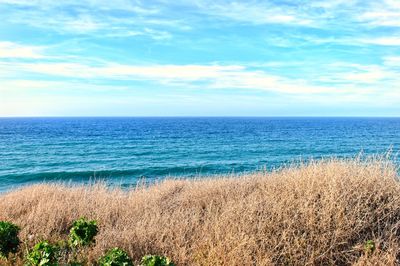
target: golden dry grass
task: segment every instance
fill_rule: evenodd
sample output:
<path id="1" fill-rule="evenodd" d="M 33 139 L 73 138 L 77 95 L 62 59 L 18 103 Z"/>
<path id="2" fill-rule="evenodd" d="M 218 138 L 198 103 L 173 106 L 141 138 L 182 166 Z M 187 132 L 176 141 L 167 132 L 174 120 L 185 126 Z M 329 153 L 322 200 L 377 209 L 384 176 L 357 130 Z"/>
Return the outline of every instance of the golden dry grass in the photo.
<path id="1" fill-rule="evenodd" d="M 98 220 L 101 230 L 96 239 L 96 245 L 85 249 L 80 256 L 89 258 L 88 264 L 92 263 L 109 248 L 116 246 L 124 248 L 137 263 L 144 254 L 157 254 L 169 256 L 179 265 L 387 265 L 399 264 L 400 246 L 400 187 L 395 167 L 385 160 L 374 159 L 369 161 L 333 159 L 285 169 L 271 173 L 257 173 L 241 177 L 195 180 L 167 180 L 148 188 L 140 187 L 132 191 L 110 190 L 100 185 L 88 187 L 70 187 L 59 185 L 37 185 L 25 188 L 0 196 L 0 219 L 14 222 L 22 228 L 20 238 L 26 240 L 23 247 L 29 247 L 42 238 L 54 241 L 65 239 L 72 221 L 82 216 Z M 364 242 L 372 239 L 377 245 L 377 250 L 372 253 L 365 252 Z"/>

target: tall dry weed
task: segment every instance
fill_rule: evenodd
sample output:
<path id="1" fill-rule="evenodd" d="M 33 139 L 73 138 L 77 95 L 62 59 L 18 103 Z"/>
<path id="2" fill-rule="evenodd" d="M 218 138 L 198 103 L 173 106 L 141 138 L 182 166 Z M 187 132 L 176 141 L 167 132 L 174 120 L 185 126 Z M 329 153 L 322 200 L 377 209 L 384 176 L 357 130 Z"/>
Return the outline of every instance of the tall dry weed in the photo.
<path id="1" fill-rule="evenodd" d="M 70 226 L 74 220 L 82 216 L 98 220 L 100 232 L 96 239 L 96 245 L 85 249 L 80 256 L 88 258 L 88 264 L 93 263 L 109 248 L 117 246 L 125 249 L 137 263 L 144 254 L 157 254 L 169 256 L 179 265 L 394 265 L 399 263 L 400 247 L 400 187 L 395 167 L 385 159 L 361 160 L 338 160 L 332 159 L 280 170 L 272 173 L 259 173 L 233 178 L 224 177 L 198 180 L 167 180 L 149 187 L 140 187 L 128 192 L 116 189 L 112 190 L 100 185 L 85 187 L 69 187 L 61 185 L 36 185 L 11 192 L 0 196 L 0 220 L 9 220 L 22 227 L 21 238 L 26 240 L 23 246 L 29 247 L 41 238 L 55 241 L 66 238 Z M 364 247 L 366 240 L 373 240 L 376 245 L 375 252 L 368 252 Z M 21 260 L 13 263 L 19 264 Z"/>

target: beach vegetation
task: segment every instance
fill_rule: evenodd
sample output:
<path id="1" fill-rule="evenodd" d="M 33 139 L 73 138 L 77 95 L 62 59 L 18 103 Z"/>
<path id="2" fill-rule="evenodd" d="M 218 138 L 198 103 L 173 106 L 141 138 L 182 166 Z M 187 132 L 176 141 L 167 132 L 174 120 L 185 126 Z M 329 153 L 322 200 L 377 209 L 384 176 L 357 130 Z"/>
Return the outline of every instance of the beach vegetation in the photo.
<path id="1" fill-rule="evenodd" d="M 141 261 L 141 266 L 174 266 L 174 265 L 168 257 L 155 255 L 147 255 L 143 257 Z"/>
<path id="2" fill-rule="evenodd" d="M 18 235 L 20 228 L 16 225 L 10 222 L 4 221 L 0 221 L 0 257 L 6 258 L 7 257 L 9 253 L 13 253 L 17 252 L 18 248 L 19 248 L 20 242 Z"/>
<path id="3" fill-rule="evenodd" d="M 357 159 L 329 159 L 300 164 L 270 172 L 257 172 L 239 176 L 226 176 L 181 180 L 166 180 L 150 185 L 146 184 L 129 190 L 114 188 L 100 184 L 88 186 L 69 186 L 53 184 L 37 184 L 0 195 L 0 220 L 13 221 L 23 229 L 18 235 L 28 249 L 43 236 L 51 243 L 56 243 L 62 239 L 67 239 L 74 217 L 96 217 L 102 232 L 95 236 L 96 242 L 86 241 L 94 244 L 73 246 L 66 252 L 61 252 L 58 262 L 67 264 L 73 261 L 84 261 L 86 265 L 97 265 L 106 247 L 130 248 L 125 250 L 127 256 L 139 265 L 144 254 L 167 254 L 176 265 L 398 265 L 400 254 L 400 178 L 396 164 L 383 158 L 374 158 L 365 160 Z M 54 252 L 45 252 L 47 258 L 54 258 Z M 12 265 L 21 266 L 19 258 Z M 21 256 L 21 250 L 12 256 Z M 48 259 L 49 263 L 55 259 Z"/>
<path id="4" fill-rule="evenodd" d="M 366 253 L 371 253 L 375 251 L 376 247 L 375 242 L 372 240 L 367 240 L 364 245 L 364 249 Z"/>
<path id="5" fill-rule="evenodd" d="M 69 239 L 71 245 L 76 247 L 77 246 L 83 246 L 88 245 L 94 242 L 94 239 L 98 232 L 98 229 L 97 222 L 93 220 L 87 220 L 87 219 L 83 217 L 73 222 L 73 226 L 70 230 Z"/>
<path id="6" fill-rule="evenodd" d="M 132 261 L 129 256 L 126 252 L 119 248 L 114 248 L 110 250 L 104 255 L 104 256 L 100 258 L 99 262 L 99 266 L 133 266 L 133 265 Z"/>
<path id="7" fill-rule="evenodd" d="M 31 251 L 27 254 L 26 263 L 27 266 L 57 266 L 58 264 L 57 260 L 58 258 L 59 252 L 59 248 L 56 246 L 51 244 L 47 241 L 41 241 L 35 245 Z"/>

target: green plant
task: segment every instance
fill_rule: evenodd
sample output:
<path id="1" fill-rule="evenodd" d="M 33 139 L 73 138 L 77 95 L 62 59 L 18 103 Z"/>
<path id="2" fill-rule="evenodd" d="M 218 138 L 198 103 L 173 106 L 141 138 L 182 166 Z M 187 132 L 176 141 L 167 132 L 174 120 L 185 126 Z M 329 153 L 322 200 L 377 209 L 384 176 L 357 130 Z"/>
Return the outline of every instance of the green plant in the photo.
<path id="1" fill-rule="evenodd" d="M 78 262 L 70 262 L 69 261 L 68 266 L 82 266 L 85 264 Z"/>
<path id="2" fill-rule="evenodd" d="M 376 248 L 375 242 L 372 240 L 367 240 L 364 245 L 364 248 L 365 252 L 370 253 L 374 252 Z"/>
<path id="3" fill-rule="evenodd" d="M 143 257 L 141 262 L 141 266 L 175 266 L 175 264 L 168 258 L 164 256 L 151 255 L 147 255 Z"/>
<path id="4" fill-rule="evenodd" d="M 73 246 L 81 246 L 88 245 L 94 242 L 94 238 L 97 234 L 98 233 L 98 229 L 97 222 L 93 220 L 91 221 L 88 220 L 84 218 L 81 218 L 75 221 L 74 221 L 73 225 L 70 231 L 69 238 L 70 244 Z"/>
<path id="5" fill-rule="evenodd" d="M 100 258 L 99 263 L 100 266 L 133 266 L 132 260 L 130 258 L 126 252 L 118 248 L 114 248 L 110 250 L 104 255 L 104 256 Z"/>
<path id="6" fill-rule="evenodd" d="M 45 241 L 41 241 L 34 246 L 32 250 L 28 253 L 27 258 L 27 265 L 32 266 L 54 266 L 58 265 L 57 260 L 59 251 L 57 246 L 51 245 L 49 242 Z"/>
<path id="7" fill-rule="evenodd" d="M 20 228 L 17 226 L 9 222 L 4 221 L 0 221 L 0 257 L 7 257 L 9 253 L 15 253 L 18 249 L 20 242 L 18 235 Z"/>

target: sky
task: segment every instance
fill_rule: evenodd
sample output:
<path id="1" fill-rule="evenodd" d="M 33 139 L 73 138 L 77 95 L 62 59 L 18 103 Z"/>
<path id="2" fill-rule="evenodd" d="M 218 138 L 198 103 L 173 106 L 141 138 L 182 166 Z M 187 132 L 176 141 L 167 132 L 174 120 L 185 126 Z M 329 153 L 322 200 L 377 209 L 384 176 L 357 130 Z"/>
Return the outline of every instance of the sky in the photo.
<path id="1" fill-rule="evenodd" d="M 289 0 L 247 1 L 195 0 L 191 1 L 79 0 L 60 1 L 48 0 L 0 0 L 0 116 L 400 116 L 400 0 Z"/>

